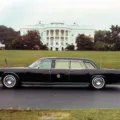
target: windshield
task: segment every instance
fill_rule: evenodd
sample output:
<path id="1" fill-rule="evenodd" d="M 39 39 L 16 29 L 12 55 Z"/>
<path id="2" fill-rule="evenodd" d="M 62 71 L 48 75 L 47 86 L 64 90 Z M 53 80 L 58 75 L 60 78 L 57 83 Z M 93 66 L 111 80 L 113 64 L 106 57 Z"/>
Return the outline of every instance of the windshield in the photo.
<path id="1" fill-rule="evenodd" d="M 40 60 L 38 60 L 36 61 L 30 65 L 28 66 L 31 68 L 38 68 L 39 64 L 40 64 Z"/>

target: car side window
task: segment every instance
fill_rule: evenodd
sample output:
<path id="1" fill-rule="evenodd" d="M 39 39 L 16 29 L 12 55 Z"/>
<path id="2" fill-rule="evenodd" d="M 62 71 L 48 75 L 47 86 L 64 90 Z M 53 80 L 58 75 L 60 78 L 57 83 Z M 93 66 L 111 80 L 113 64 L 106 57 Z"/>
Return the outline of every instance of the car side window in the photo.
<path id="1" fill-rule="evenodd" d="M 86 67 L 89 69 L 95 69 L 95 67 L 89 62 L 85 62 Z"/>
<path id="2" fill-rule="evenodd" d="M 51 68 L 52 60 L 44 60 L 40 63 L 39 68 L 40 69 L 50 69 Z"/>
<path id="3" fill-rule="evenodd" d="M 53 68 L 60 69 L 69 69 L 69 65 L 70 61 L 66 60 L 55 60 L 55 67 Z"/>
<path id="4" fill-rule="evenodd" d="M 84 63 L 82 62 L 84 61 L 71 61 L 71 69 L 86 69 L 86 67 Z"/>

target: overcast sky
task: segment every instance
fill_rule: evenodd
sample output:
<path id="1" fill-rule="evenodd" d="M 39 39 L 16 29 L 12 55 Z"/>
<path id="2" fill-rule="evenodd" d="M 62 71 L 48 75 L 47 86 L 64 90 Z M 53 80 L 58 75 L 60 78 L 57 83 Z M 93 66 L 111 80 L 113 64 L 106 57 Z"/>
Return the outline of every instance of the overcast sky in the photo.
<path id="1" fill-rule="evenodd" d="M 14 29 L 18 29 L 22 26 L 25 25 L 32 25 L 36 24 L 40 21 L 42 21 L 42 23 L 49 23 L 52 21 L 63 21 L 68 24 L 72 24 L 75 22 L 80 25 L 82 26 L 86 25 L 87 26 L 93 26 L 93 28 L 98 29 L 109 29 L 112 24 L 115 25 L 117 24 L 120 25 L 120 0 L 0 0 L 0 25 L 5 25 L 11 27 L 13 27 Z"/>

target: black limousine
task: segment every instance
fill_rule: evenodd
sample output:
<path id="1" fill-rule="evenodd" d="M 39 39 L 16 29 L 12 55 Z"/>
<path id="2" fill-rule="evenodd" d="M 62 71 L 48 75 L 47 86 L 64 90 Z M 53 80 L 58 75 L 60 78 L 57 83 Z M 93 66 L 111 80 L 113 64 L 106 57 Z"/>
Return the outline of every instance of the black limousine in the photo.
<path id="1" fill-rule="evenodd" d="M 106 85 L 107 84 L 119 83 L 120 81 L 120 70 L 106 69 L 100 69 L 93 61 L 89 59 L 71 58 L 63 58 L 53 57 L 49 57 L 47 58 L 41 58 L 32 64 L 27 67 L 17 67 L 1 68 L 0 71 L 0 77 L 3 87 L 8 88 L 16 88 L 22 85 L 22 84 L 29 85 L 73 85 L 87 85 L 92 88 L 99 90 L 104 88 Z"/>

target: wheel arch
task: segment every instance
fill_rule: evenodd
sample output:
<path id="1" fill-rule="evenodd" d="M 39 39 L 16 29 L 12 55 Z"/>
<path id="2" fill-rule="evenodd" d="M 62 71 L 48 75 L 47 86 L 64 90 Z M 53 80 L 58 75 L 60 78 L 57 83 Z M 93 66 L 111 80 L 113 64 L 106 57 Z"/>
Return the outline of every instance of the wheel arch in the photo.
<path id="1" fill-rule="evenodd" d="M 2 79 L 7 75 L 13 75 L 19 80 L 21 79 L 19 77 L 16 73 L 12 72 L 5 72 L 4 74 L 3 72 Z"/>
<path id="2" fill-rule="evenodd" d="M 93 75 L 91 76 L 91 80 L 95 77 L 100 77 L 104 78 L 105 82 L 107 82 L 107 78 L 103 75 L 99 75 L 101 74 L 97 75 Z"/>

